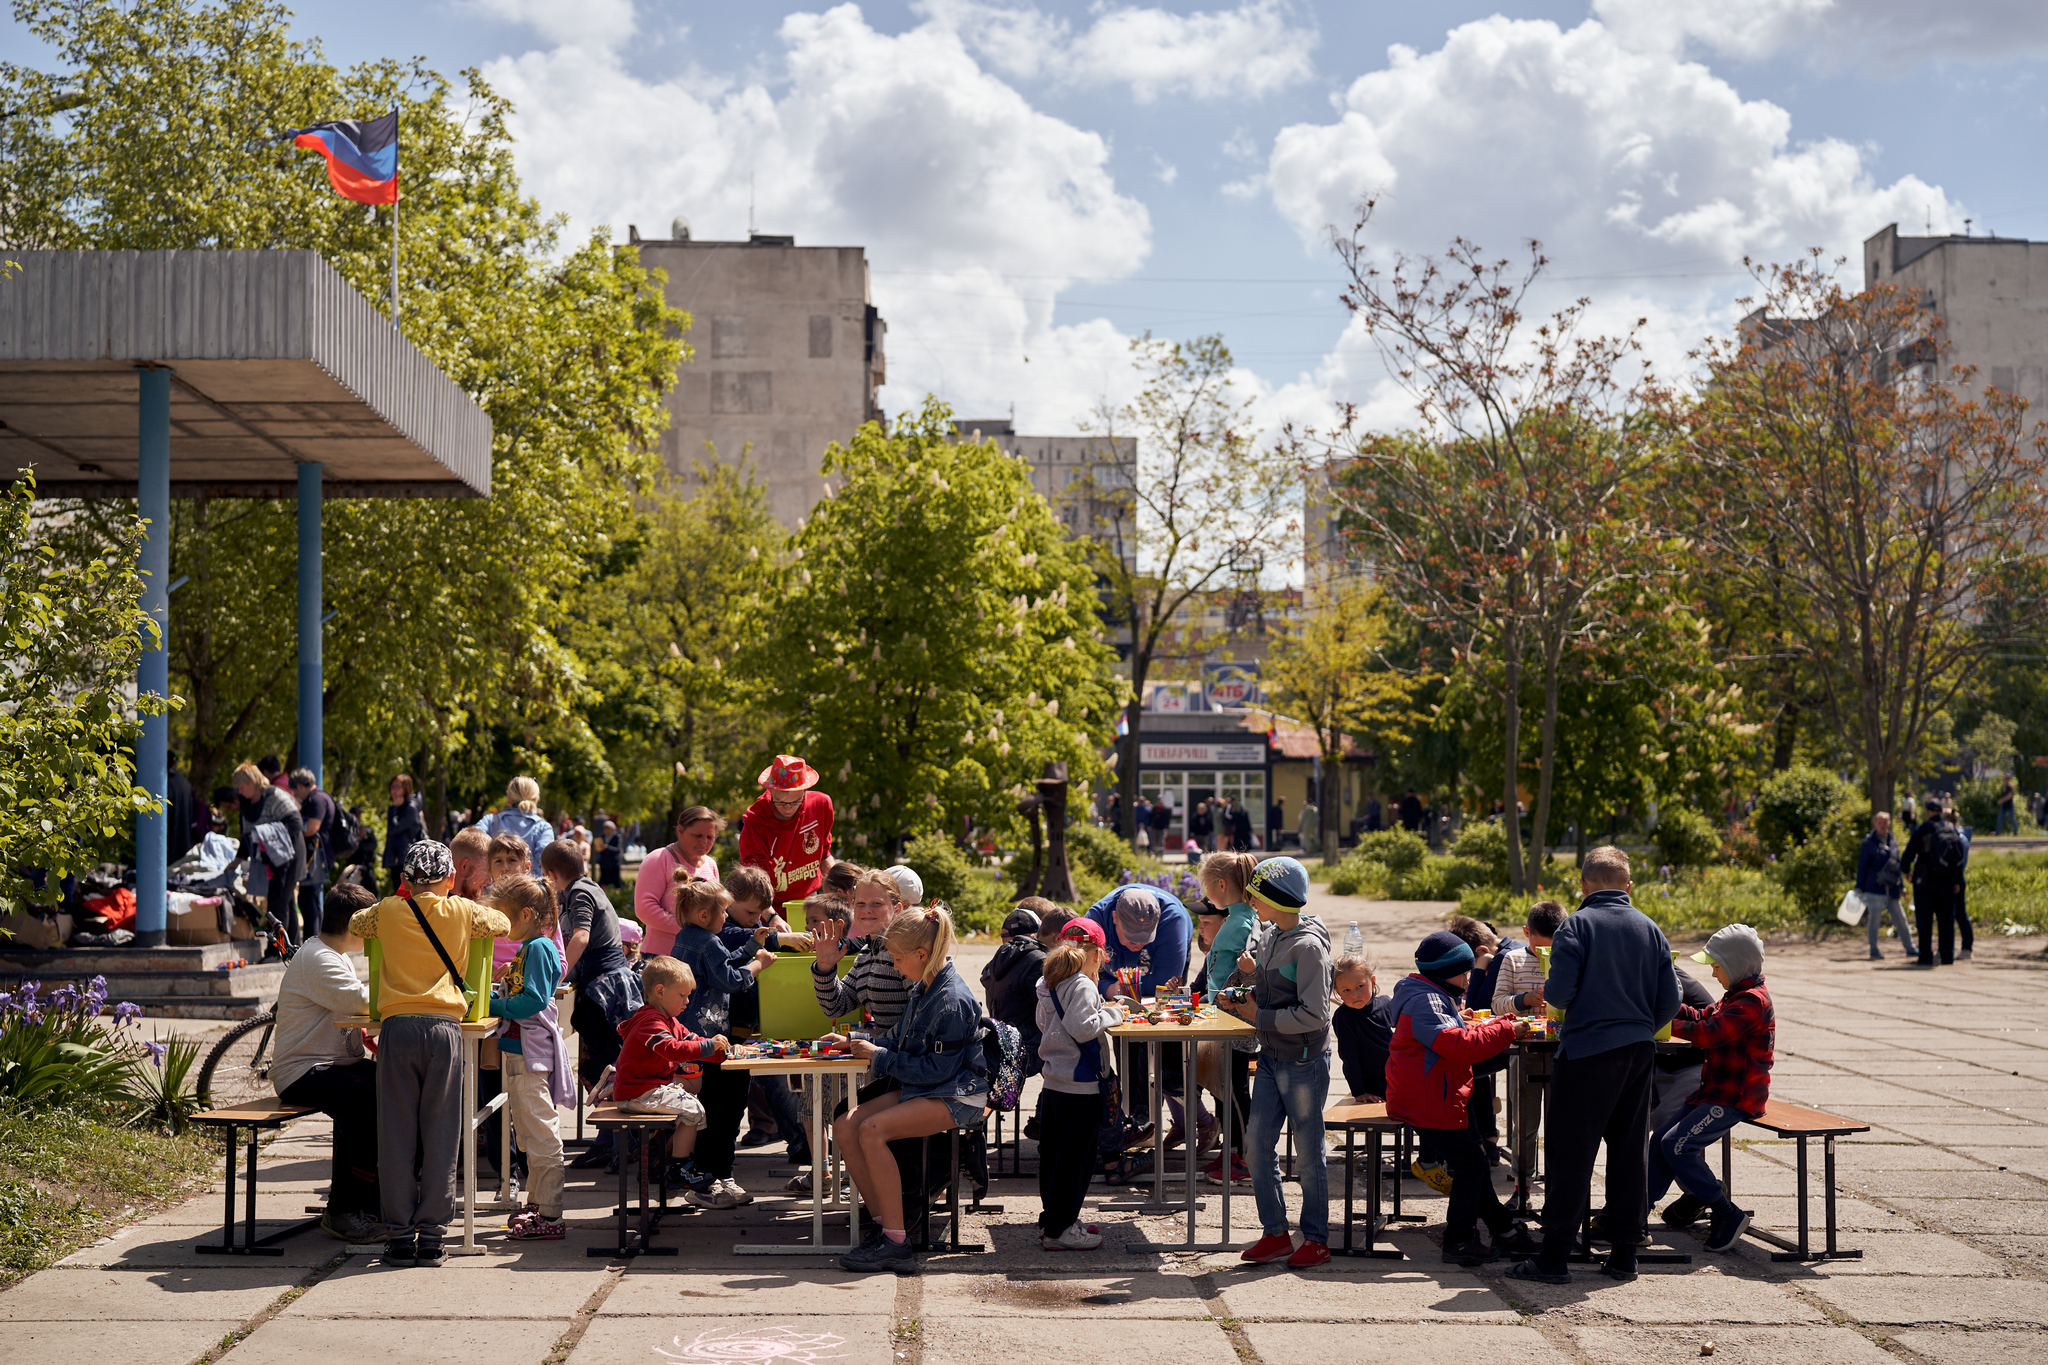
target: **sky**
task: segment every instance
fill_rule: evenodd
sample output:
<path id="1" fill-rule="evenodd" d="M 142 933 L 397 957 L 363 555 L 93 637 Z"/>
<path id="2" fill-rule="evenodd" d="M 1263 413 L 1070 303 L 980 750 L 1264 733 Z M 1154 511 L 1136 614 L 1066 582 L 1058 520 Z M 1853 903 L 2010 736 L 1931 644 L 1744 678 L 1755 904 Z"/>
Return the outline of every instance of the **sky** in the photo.
<path id="1" fill-rule="evenodd" d="M 1368 195 L 1380 203 L 1365 238 L 1378 259 L 1439 253 L 1456 236 L 1509 256 L 1538 239 L 1551 263 L 1535 300 L 1547 308 L 1584 294 L 1599 329 L 1642 323 L 1646 351 L 1667 374 L 1685 371 L 1689 349 L 1741 316 L 1746 258 L 1782 262 L 1813 248 L 1857 261 L 1862 240 L 1893 221 L 1910 233 L 1971 230 L 2048 240 L 2048 4 L 2029 0 L 1605 0 L 1516 3 L 1260 0 L 1199 5 L 953 0 L 719 4 L 650 0 L 302 0 L 294 24 L 337 62 L 419 55 L 449 74 L 473 65 L 515 102 L 516 157 L 528 189 L 577 233 L 665 235 L 680 214 L 698 239 L 739 239 L 753 226 L 809 244 L 865 246 L 875 302 L 890 325 L 885 410 L 902 411 L 934 392 L 965 418 L 1011 416 L 1030 433 L 1062 434 L 1134 392 L 1130 340 L 1223 334 L 1262 431 L 1327 422 L 1336 403 L 1356 402 L 1376 425 L 1406 425 L 1413 412 L 1338 299 L 1343 277 L 1328 241 Z M 0 51 L 34 61 L 20 28 L 0 28 Z"/>

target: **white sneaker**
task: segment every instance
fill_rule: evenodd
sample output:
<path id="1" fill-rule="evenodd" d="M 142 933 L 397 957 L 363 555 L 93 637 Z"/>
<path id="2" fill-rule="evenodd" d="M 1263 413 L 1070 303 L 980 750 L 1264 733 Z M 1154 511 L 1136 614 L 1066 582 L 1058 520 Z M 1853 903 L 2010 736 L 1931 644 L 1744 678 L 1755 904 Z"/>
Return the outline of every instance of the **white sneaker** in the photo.
<path id="1" fill-rule="evenodd" d="M 1041 1243 L 1043 1248 L 1049 1250 L 1091 1250 L 1099 1248 L 1105 1239 L 1099 1231 L 1091 1231 L 1080 1222 L 1073 1223 L 1057 1238 L 1042 1236 Z"/>
<path id="2" fill-rule="evenodd" d="M 728 1178 L 715 1182 L 716 1186 L 730 1197 L 735 1205 L 744 1205 L 753 1203 L 754 1197 L 733 1179 Z"/>
<path id="3" fill-rule="evenodd" d="M 723 1210 L 737 1207 L 737 1202 L 733 1196 L 724 1186 L 723 1182 L 713 1182 L 707 1192 L 701 1193 L 693 1189 L 685 1191 L 685 1197 L 689 1203 L 702 1208 Z"/>

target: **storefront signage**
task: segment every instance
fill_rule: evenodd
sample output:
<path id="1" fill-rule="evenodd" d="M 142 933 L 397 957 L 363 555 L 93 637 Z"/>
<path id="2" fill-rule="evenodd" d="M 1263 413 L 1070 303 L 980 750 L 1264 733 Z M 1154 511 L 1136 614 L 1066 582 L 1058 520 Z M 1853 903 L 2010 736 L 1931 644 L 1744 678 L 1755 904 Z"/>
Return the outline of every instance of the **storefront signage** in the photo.
<path id="1" fill-rule="evenodd" d="M 1229 766 L 1263 766 L 1266 758 L 1265 746 L 1259 744 L 1163 743 L 1141 743 L 1140 763 L 1147 766 L 1219 765 Z"/>

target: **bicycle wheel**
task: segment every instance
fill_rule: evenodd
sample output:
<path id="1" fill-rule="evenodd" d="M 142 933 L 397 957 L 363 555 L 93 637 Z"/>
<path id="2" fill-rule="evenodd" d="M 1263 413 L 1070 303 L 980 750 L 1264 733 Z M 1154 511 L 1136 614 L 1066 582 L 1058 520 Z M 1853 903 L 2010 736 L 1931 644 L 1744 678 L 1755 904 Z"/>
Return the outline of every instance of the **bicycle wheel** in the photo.
<path id="1" fill-rule="evenodd" d="M 204 1108 L 225 1108 L 275 1098 L 269 1079 L 276 1014 L 274 1009 L 236 1025 L 209 1053 L 199 1074 L 196 1088 Z"/>

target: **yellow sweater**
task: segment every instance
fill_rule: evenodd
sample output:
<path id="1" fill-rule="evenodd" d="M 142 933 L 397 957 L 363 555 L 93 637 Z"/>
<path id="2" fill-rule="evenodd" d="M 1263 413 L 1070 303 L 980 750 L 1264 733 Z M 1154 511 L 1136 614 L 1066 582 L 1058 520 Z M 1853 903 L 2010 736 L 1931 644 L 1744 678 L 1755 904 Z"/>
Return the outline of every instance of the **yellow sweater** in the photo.
<path id="1" fill-rule="evenodd" d="M 426 940 L 412 911 L 403 899 L 389 896 L 376 905 L 357 912 L 350 921 L 350 932 L 360 938 L 381 940 L 381 977 L 378 1008 L 385 1018 L 401 1015 L 436 1015 L 460 1021 L 467 1009 L 460 988 L 450 977 L 434 947 Z M 459 969 L 467 965 L 470 941 L 508 935 L 511 927 L 504 913 L 464 898 L 420 893 L 414 897 L 439 943 Z"/>

